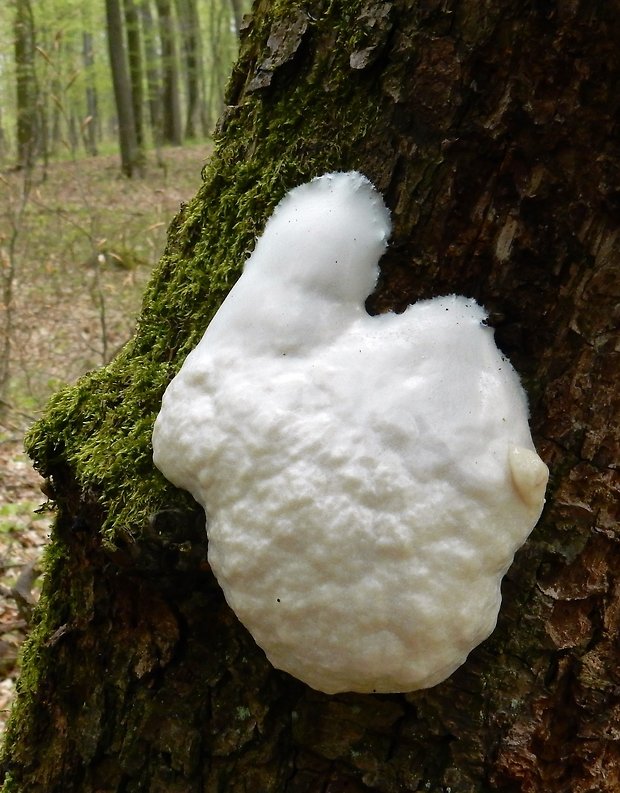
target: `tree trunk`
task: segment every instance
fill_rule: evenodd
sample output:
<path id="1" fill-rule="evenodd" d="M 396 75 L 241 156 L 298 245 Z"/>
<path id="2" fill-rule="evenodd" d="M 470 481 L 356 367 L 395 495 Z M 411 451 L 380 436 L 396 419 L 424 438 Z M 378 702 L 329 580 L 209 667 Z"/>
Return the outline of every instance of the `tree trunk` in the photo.
<path id="1" fill-rule="evenodd" d="M 168 246 L 146 295 L 137 335 L 110 365 L 56 396 L 28 438 L 28 449 L 46 478 L 58 510 L 36 624 L 28 645 L 4 754 L 5 792 L 126 791 L 269 791 L 285 793 L 396 791 L 615 793 L 620 789 L 618 644 L 620 616 L 618 498 L 617 308 L 619 293 L 618 179 L 620 160 L 613 114 L 619 73 L 616 12 L 606 4 L 455 0 L 268 3 L 260 0 L 243 41 L 216 147 L 197 197 L 183 208 L 170 229 Z M 325 171 L 363 170 L 386 196 L 395 228 L 370 311 L 400 310 L 418 299 L 454 292 L 474 297 L 488 307 L 500 347 L 509 355 L 529 392 L 534 438 L 552 473 L 544 515 L 503 581 L 503 604 L 496 630 L 447 681 L 429 690 L 400 695 L 324 695 L 273 669 L 231 612 L 207 566 L 204 524 L 200 509 L 159 475 L 151 463 L 150 431 L 164 390 L 237 276 L 264 222 L 285 190 Z"/>
<path id="2" fill-rule="evenodd" d="M 231 37 L 231 17 L 229 7 L 218 0 L 210 0 L 207 18 L 206 48 L 210 53 L 205 91 L 206 99 L 205 106 L 208 110 L 208 114 L 216 119 L 224 108 L 224 90 L 229 62 L 231 62 L 230 53 L 230 47 L 237 43 L 237 36 Z"/>
<path id="3" fill-rule="evenodd" d="M 202 108 L 201 86 L 203 69 L 200 36 L 200 20 L 197 6 L 195 0 L 176 0 L 176 5 L 182 48 L 186 86 L 187 104 L 185 134 L 185 138 L 191 139 L 196 137 Z"/>
<path id="4" fill-rule="evenodd" d="M 84 145 L 86 153 L 91 156 L 97 156 L 98 101 L 97 96 L 97 90 L 94 77 L 94 64 L 93 37 L 90 31 L 84 30 L 82 36 L 82 55 L 85 73 L 85 83 L 86 117 L 82 124 L 82 132 Z"/>
<path id="5" fill-rule="evenodd" d="M 233 15 L 233 19 L 237 36 L 241 35 L 240 34 L 243 16 L 242 0 L 230 0 L 230 4 Z"/>
<path id="6" fill-rule="evenodd" d="M 4 118 L 1 105 L 0 108 L 0 164 L 3 163 L 8 151 L 7 138 L 5 131 L 4 124 Z"/>
<path id="7" fill-rule="evenodd" d="M 16 0 L 14 22 L 14 43 L 16 74 L 17 164 L 18 168 L 31 168 L 34 164 L 40 146 L 40 131 L 37 83 L 35 65 L 35 25 L 30 0 Z"/>
<path id="8" fill-rule="evenodd" d="M 124 0 L 125 23 L 127 34 L 127 49 L 133 113 L 138 147 L 142 148 L 144 144 L 143 103 L 144 96 L 143 85 L 142 50 L 138 11 L 134 0 Z"/>
<path id="9" fill-rule="evenodd" d="M 124 175 L 131 178 L 139 165 L 140 157 L 133 108 L 132 92 L 123 33 L 123 22 L 122 18 L 120 0 L 106 0 L 107 36 L 112 76 L 118 121 L 118 133 L 121 158 L 121 168 Z"/>
<path id="10" fill-rule="evenodd" d="M 156 45 L 157 35 L 152 13 L 150 0 L 141 0 L 139 8 L 141 18 L 144 41 L 146 75 L 148 96 L 149 117 L 152 131 L 154 145 L 158 150 L 163 141 L 163 123 L 160 99 L 161 95 L 161 87 L 159 61 Z"/>
<path id="11" fill-rule="evenodd" d="M 162 71 L 162 99 L 163 137 L 164 141 L 173 145 L 182 145 L 183 139 L 179 77 L 179 70 L 175 21 L 170 0 L 157 0 L 156 4 L 158 9 L 161 49 Z"/>

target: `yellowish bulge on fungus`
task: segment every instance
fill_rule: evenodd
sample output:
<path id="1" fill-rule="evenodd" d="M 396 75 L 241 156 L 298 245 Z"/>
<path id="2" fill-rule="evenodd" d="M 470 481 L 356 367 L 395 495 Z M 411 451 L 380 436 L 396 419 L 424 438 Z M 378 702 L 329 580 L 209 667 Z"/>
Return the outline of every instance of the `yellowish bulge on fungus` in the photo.
<path id="1" fill-rule="evenodd" d="M 521 498 L 528 506 L 537 507 L 544 501 L 544 496 L 549 475 L 548 468 L 535 451 L 529 448 L 513 447 L 509 453 L 509 464 L 514 485 Z"/>
<path id="2" fill-rule="evenodd" d="M 517 375 L 497 349 L 483 310 L 473 299 L 451 295 L 417 303 L 399 315 L 368 316 L 363 303 L 377 281 L 378 263 L 390 233 L 389 213 L 371 183 L 357 172 L 326 175 L 291 191 L 277 207 L 235 287 L 166 392 L 153 434 L 154 462 L 173 483 L 190 491 L 208 513 L 209 560 L 230 605 L 274 664 L 321 691 L 405 691 L 432 686 L 450 675 L 494 628 L 500 604 L 500 582 L 513 557 L 537 521 L 543 506 L 547 469 L 535 451 L 529 431 L 526 398 Z"/>

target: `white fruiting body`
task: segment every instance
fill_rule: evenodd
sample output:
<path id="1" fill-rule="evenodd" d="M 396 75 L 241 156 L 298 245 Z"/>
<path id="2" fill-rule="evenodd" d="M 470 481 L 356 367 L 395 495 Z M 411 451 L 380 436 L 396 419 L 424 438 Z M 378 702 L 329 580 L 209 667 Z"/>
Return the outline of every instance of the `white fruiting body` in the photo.
<path id="1" fill-rule="evenodd" d="M 208 518 L 209 560 L 229 603 L 274 664 L 322 691 L 403 691 L 432 686 L 450 675 L 494 628 L 500 604 L 500 579 L 539 518 L 548 471 L 531 444 L 525 395 L 515 371 L 494 345 L 493 331 L 482 324 L 486 314 L 473 300 L 451 295 L 417 303 L 400 315 L 368 316 L 363 301 L 373 289 L 390 230 L 389 215 L 378 193 L 360 173 L 329 174 L 293 190 L 279 203 L 239 280 L 165 394 L 153 435 L 154 462 L 173 483 L 190 491 L 205 508 Z"/>

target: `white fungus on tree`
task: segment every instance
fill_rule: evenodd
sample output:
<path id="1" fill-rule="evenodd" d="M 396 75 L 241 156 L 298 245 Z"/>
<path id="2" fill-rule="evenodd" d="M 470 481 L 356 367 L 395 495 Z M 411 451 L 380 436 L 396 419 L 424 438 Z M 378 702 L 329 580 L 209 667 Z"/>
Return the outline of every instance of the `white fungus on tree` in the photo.
<path id="1" fill-rule="evenodd" d="M 172 483 L 191 492 L 208 513 L 209 561 L 231 607 L 274 665 L 322 691 L 396 692 L 431 687 L 449 676 L 494 628 L 501 600 L 500 581 L 541 514 L 548 471 L 531 442 L 525 393 L 513 368 L 497 349 L 483 309 L 473 300 L 455 295 L 418 302 L 399 315 L 368 316 L 363 304 L 378 280 L 378 263 L 390 234 L 390 215 L 372 184 L 357 172 L 324 175 L 289 192 L 276 208 L 234 288 L 168 388 L 153 433 L 154 462 Z"/>

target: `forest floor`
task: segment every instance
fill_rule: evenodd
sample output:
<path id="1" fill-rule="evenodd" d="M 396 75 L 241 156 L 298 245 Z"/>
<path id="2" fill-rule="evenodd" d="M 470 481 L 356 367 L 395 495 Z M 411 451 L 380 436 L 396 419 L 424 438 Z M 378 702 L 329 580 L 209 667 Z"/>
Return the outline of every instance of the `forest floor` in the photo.
<path id="1" fill-rule="evenodd" d="M 36 512 L 46 500 L 40 489 L 41 481 L 23 451 L 23 434 L 43 409 L 48 396 L 64 384 L 73 382 L 84 372 L 105 364 L 131 335 L 145 286 L 164 247 L 167 227 L 182 203 L 197 192 L 209 147 L 204 145 L 163 150 L 159 165 L 153 152 L 142 179 L 121 179 L 116 155 L 49 164 L 45 180 L 39 170 L 28 185 L 22 173 L 0 173 L 0 316 L 0 375 L 6 385 L 0 393 L 0 736 L 4 729 L 19 672 L 19 650 L 28 632 L 31 611 L 40 591 L 41 559 L 50 532 L 50 512 Z"/>

